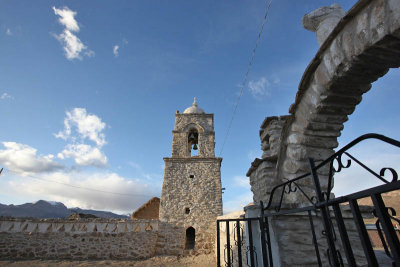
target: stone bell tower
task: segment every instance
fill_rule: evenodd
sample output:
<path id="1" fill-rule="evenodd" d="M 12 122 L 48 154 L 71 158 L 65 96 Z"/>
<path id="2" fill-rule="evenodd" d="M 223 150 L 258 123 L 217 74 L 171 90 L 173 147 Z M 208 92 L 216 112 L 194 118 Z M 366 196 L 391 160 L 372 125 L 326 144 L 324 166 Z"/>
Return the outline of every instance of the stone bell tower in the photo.
<path id="1" fill-rule="evenodd" d="M 185 238 L 185 249 L 207 250 L 212 249 L 215 231 L 216 217 L 222 215 L 222 206 L 221 175 L 220 170 L 222 158 L 215 157 L 214 149 L 215 145 L 214 139 L 215 135 L 214 130 L 213 114 L 206 114 L 203 109 L 199 108 L 194 98 L 193 105 L 187 109 L 181 114 L 177 111 L 175 115 L 175 125 L 173 132 L 172 156 L 164 158 L 165 164 L 164 176 L 160 206 L 160 221 L 168 222 L 180 227 Z"/>

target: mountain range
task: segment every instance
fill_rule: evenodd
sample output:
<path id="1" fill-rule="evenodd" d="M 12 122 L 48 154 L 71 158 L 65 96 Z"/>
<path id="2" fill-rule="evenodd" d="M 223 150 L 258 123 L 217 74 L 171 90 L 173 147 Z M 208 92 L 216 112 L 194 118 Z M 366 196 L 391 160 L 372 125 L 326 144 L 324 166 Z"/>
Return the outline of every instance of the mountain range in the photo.
<path id="1" fill-rule="evenodd" d="M 64 204 L 60 202 L 56 202 L 41 200 L 34 203 L 27 203 L 19 205 L 8 205 L 0 204 L 0 216 L 21 217 L 44 218 L 64 218 L 68 216 L 73 213 L 91 214 L 101 218 L 130 218 L 126 215 L 120 215 L 110 212 L 105 211 L 91 210 L 76 208 L 67 208 Z"/>

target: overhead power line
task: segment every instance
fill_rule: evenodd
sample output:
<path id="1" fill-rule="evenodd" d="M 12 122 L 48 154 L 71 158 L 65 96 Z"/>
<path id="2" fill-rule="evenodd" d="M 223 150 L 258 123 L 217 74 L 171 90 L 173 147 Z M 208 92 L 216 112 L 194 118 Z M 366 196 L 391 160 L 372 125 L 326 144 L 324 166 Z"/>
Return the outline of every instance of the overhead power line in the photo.
<path id="1" fill-rule="evenodd" d="M 55 183 L 70 187 L 80 189 L 97 192 L 110 194 L 123 196 L 132 197 L 137 197 L 141 196 L 146 197 L 153 197 L 153 196 L 142 194 L 131 194 L 114 192 L 101 190 L 92 188 L 79 186 L 71 184 L 60 182 L 52 180 L 46 179 L 31 175 L 25 175 L 25 177 L 28 177 L 32 179 Z M 7 169 L 10 172 L 18 175 L 18 172 L 17 172 Z"/>
<path id="2" fill-rule="evenodd" d="M 269 0 L 266 6 L 265 14 L 264 17 L 257 39 L 250 58 L 246 73 L 245 73 L 241 86 L 240 92 L 237 99 L 231 119 L 228 125 L 227 129 L 223 142 L 219 155 L 221 157 L 225 144 L 229 135 L 236 112 L 245 86 L 247 82 L 249 73 L 254 60 L 256 51 L 261 38 L 262 33 L 264 28 L 269 11 L 272 1 L 273 0 Z"/>

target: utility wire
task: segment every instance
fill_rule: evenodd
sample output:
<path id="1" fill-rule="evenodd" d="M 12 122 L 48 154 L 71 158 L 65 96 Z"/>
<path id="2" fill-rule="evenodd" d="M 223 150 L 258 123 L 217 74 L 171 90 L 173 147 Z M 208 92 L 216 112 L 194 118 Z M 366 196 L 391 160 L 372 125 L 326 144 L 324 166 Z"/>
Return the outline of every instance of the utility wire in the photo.
<path id="1" fill-rule="evenodd" d="M 153 197 L 153 196 L 141 194 L 132 194 L 113 192 L 101 190 L 85 187 L 78 186 L 66 183 L 41 178 L 31 175 L 24 175 L 32 179 L 55 183 L 70 187 L 75 188 L 81 189 L 98 192 L 103 193 L 118 195 L 122 196 L 135 197 L 141 196 L 148 197 Z M 10 172 L 14 174 L 18 175 L 18 172 L 17 172 L 7 169 Z"/>
<path id="2" fill-rule="evenodd" d="M 250 58 L 246 73 L 245 74 L 241 85 L 241 89 L 235 105 L 234 112 L 233 110 L 232 116 L 227 129 L 221 149 L 219 155 L 219 157 L 221 157 L 225 144 L 229 135 L 236 112 L 245 86 L 247 82 L 249 73 L 255 57 L 256 50 L 260 41 L 261 37 L 266 21 L 272 1 L 273 0 L 269 0 L 266 9 L 263 21 L 254 47 Z"/>

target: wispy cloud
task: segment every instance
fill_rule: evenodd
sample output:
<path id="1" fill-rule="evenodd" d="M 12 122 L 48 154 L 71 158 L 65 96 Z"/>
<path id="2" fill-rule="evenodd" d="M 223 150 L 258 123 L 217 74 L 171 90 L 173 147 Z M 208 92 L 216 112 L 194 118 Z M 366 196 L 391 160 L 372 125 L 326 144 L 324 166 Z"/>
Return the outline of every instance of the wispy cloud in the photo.
<path id="1" fill-rule="evenodd" d="M 118 57 L 119 55 L 119 53 L 120 49 L 127 45 L 128 43 L 127 39 L 123 38 L 122 41 L 123 42 L 116 42 L 118 43 L 113 46 L 113 51 L 114 57 Z"/>
<path id="2" fill-rule="evenodd" d="M 249 81 L 248 86 L 248 88 L 250 92 L 255 99 L 259 99 L 263 97 L 268 96 L 271 94 L 271 90 L 273 86 L 280 84 L 280 78 L 275 76 L 271 77 L 271 79 L 267 79 L 267 78 L 263 76 L 257 80 L 253 80 Z"/>
<path id="3" fill-rule="evenodd" d="M 129 161 L 127 164 L 135 170 L 135 171 L 139 176 L 144 178 L 148 180 L 158 181 L 162 180 L 162 175 L 161 175 L 158 173 L 148 173 L 144 170 L 143 169 L 140 164 L 137 163 L 132 161 Z"/>
<path id="4" fill-rule="evenodd" d="M 258 80 L 253 80 L 249 81 L 248 86 L 248 88 L 250 92 L 255 98 L 259 98 L 266 95 L 269 95 L 268 86 L 269 88 L 270 82 L 264 77 L 262 77 Z"/>
<path id="5" fill-rule="evenodd" d="M 233 184 L 235 187 L 239 187 L 251 189 L 250 188 L 249 178 L 245 176 L 235 176 L 233 179 Z"/>
<path id="6" fill-rule="evenodd" d="M 67 7 L 65 7 L 58 9 L 53 6 L 53 10 L 55 14 L 59 16 L 58 20 L 60 24 L 64 26 L 65 28 L 62 33 L 53 36 L 63 44 L 63 50 L 64 48 L 66 58 L 70 60 L 77 59 L 82 60 L 82 55 L 86 55 L 86 56 L 90 57 L 94 56 L 94 52 L 85 45 L 82 42 L 74 33 L 80 32 L 80 29 L 78 23 L 75 19 L 77 12 L 71 10 Z"/>
<path id="7" fill-rule="evenodd" d="M 107 163 L 107 158 L 101 150 L 101 147 L 106 144 L 105 135 L 102 131 L 106 128 L 106 124 L 96 115 L 87 113 L 86 109 L 82 108 L 76 108 L 66 112 L 66 116 L 64 120 L 64 129 L 53 136 L 59 138 L 73 143 L 66 145 L 66 148 L 56 156 L 61 159 L 72 157 L 77 165 L 84 166 L 105 167 Z M 94 142 L 95 146 L 85 144 L 86 140 Z"/>
<path id="8" fill-rule="evenodd" d="M 0 95 L 0 99 L 4 100 L 5 99 L 13 99 L 15 98 L 7 93 L 4 93 Z"/>
<path id="9" fill-rule="evenodd" d="M 7 28 L 6 31 L 6 35 L 7 35 L 11 36 L 12 34 L 12 33 L 11 29 Z"/>
<path id="10" fill-rule="evenodd" d="M 243 194 L 239 194 L 231 200 L 230 201 L 226 201 L 223 205 L 224 210 L 223 213 L 226 214 L 237 211 L 243 211 L 243 208 L 250 203 L 254 202 L 253 201 L 253 195 L 251 191 L 248 192 Z"/>
<path id="11" fill-rule="evenodd" d="M 255 158 L 259 158 L 261 154 L 261 151 L 257 150 L 259 151 L 254 150 L 250 150 L 247 155 L 249 160 L 252 161 L 254 161 Z"/>
<path id="12" fill-rule="evenodd" d="M 113 49 L 113 53 L 115 57 L 118 57 L 119 55 L 119 50 L 118 52 L 119 48 L 119 45 L 114 45 Z"/>

